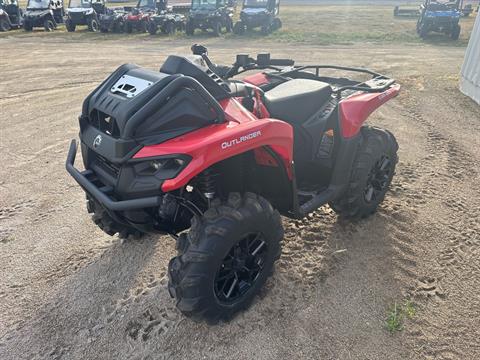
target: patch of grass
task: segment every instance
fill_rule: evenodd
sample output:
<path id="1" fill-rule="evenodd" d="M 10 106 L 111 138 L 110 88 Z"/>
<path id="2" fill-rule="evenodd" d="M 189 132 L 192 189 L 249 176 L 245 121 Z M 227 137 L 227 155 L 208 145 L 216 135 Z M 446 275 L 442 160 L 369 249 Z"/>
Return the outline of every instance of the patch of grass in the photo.
<path id="1" fill-rule="evenodd" d="M 411 300 L 407 299 L 401 305 L 396 302 L 388 309 L 387 317 L 385 323 L 387 330 L 392 334 L 396 332 L 404 330 L 404 325 L 405 319 L 412 319 L 416 314 L 416 308 L 414 303 Z"/>
<path id="2" fill-rule="evenodd" d="M 386 320 L 386 324 L 387 330 L 391 333 L 393 333 L 397 331 L 401 331 L 403 328 L 403 314 L 401 310 L 401 307 L 397 305 L 396 301 L 393 306 L 390 309 Z"/>

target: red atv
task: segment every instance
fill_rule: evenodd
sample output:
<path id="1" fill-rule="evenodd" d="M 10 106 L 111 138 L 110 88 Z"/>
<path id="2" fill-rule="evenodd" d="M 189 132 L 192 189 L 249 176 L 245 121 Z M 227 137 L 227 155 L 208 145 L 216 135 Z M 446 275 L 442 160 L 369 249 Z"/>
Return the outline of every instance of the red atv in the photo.
<path id="1" fill-rule="evenodd" d="M 283 231 L 280 215 L 299 219 L 328 203 L 339 215 L 350 218 L 362 218 L 373 213 L 384 198 L 394 174 L 398 145 L 389 131 L 362 125 L 373 111 L 398 94 L 400 87 L 393 79 L 369 70 L 327 65 L 295 66 L 293 61 L 271 59 L 269 54 L 259 54 L 256 59 L 240 54 L 232 67 L 214 65 L 203 46 L 193 45 L 194 56 L 169 56 L 158 73 L 130 64 L 122 65 L 85 99 L 79 120 L 81 148 L 85 171 L 80 171 L 73 167 L 77 149 L 75 140 L 71 142 L 66 168 L 87 194 L 87 208 L 96 224 L 109 235 L 136 236 L 152 232 L 172 235 L 176 240 L 178 255 L 169 262 L 169 293 L 176 298 L 178 308 L 186 315 L 214 322 L 247 307 L 273 271 L 274 263 L 280 256 Z M 324 69 L 367 75 L 369 80 L 361 81 L 321 74 Z M 230 80 L 234 76 L 253 69 L 256 73 L 241 80 Z"/>
<path id="2" fill-rule="evenodd" d="M 135 8 L 127 7 L 123 8 L 128 12 L 124 19 L 124 31 L 127 33 L 131 33 L 134 31 L 142 32 L 146 32 L 148 28 L 148 25 L 151 15 L 155 14 L 156 8 L 156 0 L 138 0 L 137 6 Z"/>

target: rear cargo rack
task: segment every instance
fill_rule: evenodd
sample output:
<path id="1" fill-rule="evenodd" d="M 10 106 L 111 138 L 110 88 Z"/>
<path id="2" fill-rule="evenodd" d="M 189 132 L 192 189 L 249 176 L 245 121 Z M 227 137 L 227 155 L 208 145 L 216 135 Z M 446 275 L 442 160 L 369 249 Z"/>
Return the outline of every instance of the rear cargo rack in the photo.
<path id="1" fill-rule="evenodd" d="M 341 97 L 341 93 L 346 90 L 353 90 L 371 93 L 382 92 L 386 91 L 389 87 L 395 83 L 395 80 L 379 73 L 367 69 L 361 68 L 341 66 L 331 65 L 309 65 L 305 66 L 300 66 L 288 71 L 281 72 L 281 76 L 287 76 L 294 73 L 302 71 L 315 70 L 315 76 L 320 77 L 320 69 L 329 69 L 342 70 L 372 75 L 370 80 L 352 85 L 347 85 L 332 89 L 337 96 L 337 97 Z M 378 86 L 371 86 L 366 83 L 378 83 Z"/>

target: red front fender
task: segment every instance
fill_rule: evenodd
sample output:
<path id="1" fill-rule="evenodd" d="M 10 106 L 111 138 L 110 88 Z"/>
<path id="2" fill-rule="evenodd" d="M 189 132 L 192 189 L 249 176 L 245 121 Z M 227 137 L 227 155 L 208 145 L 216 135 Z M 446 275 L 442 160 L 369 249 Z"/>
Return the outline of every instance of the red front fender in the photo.
<path id="1" fill-rule="evenodd" d="M 280 120 L 270 119 L 258 119 L 246 110 L 234 99 L 230 99 L 221 103 L 226 115 L 226 122 L 218 125 L 211 125 L 159 144 L 146 146 L 139 150 L 133 158 L 137 159 L 172 154 L 185 154 L 191 156 L 192 160 L 188 165 L 176 178 L 165 180 L 161 188 L 165 193 L 182 187 L 188 184 L 191 179 L 207 168 L 216 163 L 242 153 L 264 146 L 270 146 L 281 158 L 287 171 L 288 176 L 292 179 L 291 167 L 293 156 L 293 131 L 292 126 Z"/>

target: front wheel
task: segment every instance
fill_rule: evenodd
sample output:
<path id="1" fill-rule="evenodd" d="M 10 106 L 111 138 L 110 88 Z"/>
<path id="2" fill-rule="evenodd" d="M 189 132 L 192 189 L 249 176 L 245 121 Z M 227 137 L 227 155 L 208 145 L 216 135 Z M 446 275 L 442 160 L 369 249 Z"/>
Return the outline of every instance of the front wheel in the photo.
<path id="1" fill-rule="evenodd" d="M 397 153 L 398 145 L 394 136 L 388 131 L 373 127 L 362 127 L 361 132 L 362 139 L 352 167 L 350 179 L 348 183 L 346 192 L 341 198 L 329 203 L 332 209 L 341 216 L 351 218 L 361 218 L 366 217 L 374 213 L 379 205 L 383 200 L 392 180 L 398 158 Z"/>
<path id="2" fill-rule="evenodd" d="M 145 234 L 138 230 L 115 221 L 101 205 L 91 198 L 87 196 L 87 211 L 92 214 L 92 220 L 102 231 L 111 236 L 118 234 L 120 238 L 129 238 L 127 237 L 140 238 Z"/>
<path id="3" fill-rule="evenodd" d="M 8 20 L 4 18 L 3 18 L 1 19 L 0 20 L 0 32 L 2 32 L 9 31 L 11 28 L 10 24 Z"/>
<path id="4" fill-rule="evenodd" d="M 456 40 L 460 39 L 459 38 L 460 32 L 461 30 L 460 25 L 456 24 L 453 28 L 451 33 L 450 35 L 451 39 Z"/>
<path id="5" fill-rule="evenodd" d="M 67 19 L 65 23 L 66 28 L 68 32 L 74 32 L 76 28 L 76 25 L 71 21 L 73 20 Z"/>
<path id="6" fill-rule="evenodd" d="M 274 30 L 277 30 L 281 28 L 282 27 L 282 23 L 280 19 L 281 18 L 275 18 L 273 21 L 273 26 Z"/>
<path id="7" fill-rule="evenodd" d="M 245 33 L 246 29 L 246 27 L 243 22 L 239 21 L 234 25 L 233 30 L 234 34 L 239 35 L 243 35 Z"/>
<path id="8" fill-rule="evenodd" d="M 99 30 L 99 25 L 98 20 L 94 17 L 92 17 L 88 22 L 88 30 L 92 32 L 98 32 Z"/>
<path id="9" fill-rule="evenodd" d="M 264 198 L 248 192 L 243 197 L 238 193 L 231 193 L 224 203 L 216 199 L 202 217 L 195 216 L 192 220 L 192 226 L 188 235 L 181 234 L 176 245 L 180 254 L 169 262 L 169 293 L 176 299 L 178 309 L 187 316 L 206 320 L 211 323 L 229 319 L 240 310 L 246 309 L 272 272 L 276 261 L 280 256 L 283 231 L 280 215 Z"/>

